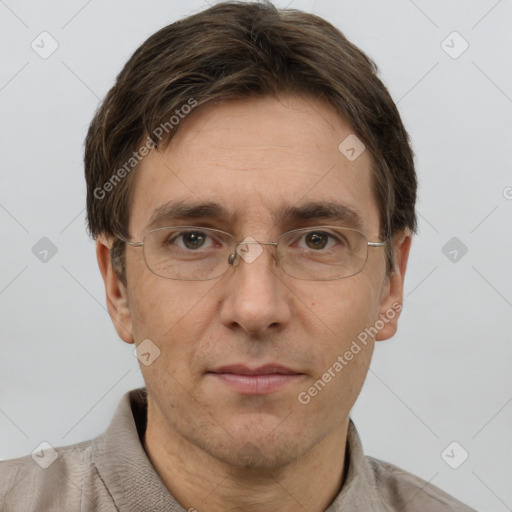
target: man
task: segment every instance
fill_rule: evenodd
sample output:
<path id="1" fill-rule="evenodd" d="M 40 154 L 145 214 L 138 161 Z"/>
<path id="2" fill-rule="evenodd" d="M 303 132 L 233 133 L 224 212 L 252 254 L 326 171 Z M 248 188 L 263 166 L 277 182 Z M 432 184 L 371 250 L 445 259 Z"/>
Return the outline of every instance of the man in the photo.
<path id="1" fill-rule="evenodd" d="M 97 241 L 97 258 L 104 282 L 109 313 L 122 341 L 136 345 L 146 388 L 130 392 L 123 399 L 106 433 L 94 440 L 58 449 L 56 459 L 44 469 L 28 457 L 1 464 L 2 510 L 73 511 L 323 511 L 465 511 L 472 510 L 428 483 L 387 463 L 365 457 L 350 413 L 368 372 L 375 341 L 388 339 L 396 332 L 411 238 L 415 230 L 416 177 L 408 137 L 389 94 L 377 76 L 374 64 L 327 22 L 313 15 L 257 3 L 223 3 L 168 26 L 149 38 L 129 60 L 91 123 L 86 143 L 85 164 L 89 229 Z"/>

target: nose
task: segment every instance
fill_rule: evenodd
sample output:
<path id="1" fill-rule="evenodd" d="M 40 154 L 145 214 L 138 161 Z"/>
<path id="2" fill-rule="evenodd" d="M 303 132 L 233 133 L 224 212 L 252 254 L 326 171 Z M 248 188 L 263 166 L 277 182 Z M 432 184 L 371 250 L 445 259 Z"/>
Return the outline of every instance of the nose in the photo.
<path id="1" fill-rule="evenodd" d="M 276 332 L 289 323 L 292 315 L 291 293 L 283 283 L 281 273 L 276 263 L 275 244 L 269 243 L 253 243 L 243 243 L 238 246 L 233 267 L 223 276 L 221 309 L 220 314 L 222 323 L 230 329 L 240 329 L 249 334 L 262 334 L 269 330 Z"/>

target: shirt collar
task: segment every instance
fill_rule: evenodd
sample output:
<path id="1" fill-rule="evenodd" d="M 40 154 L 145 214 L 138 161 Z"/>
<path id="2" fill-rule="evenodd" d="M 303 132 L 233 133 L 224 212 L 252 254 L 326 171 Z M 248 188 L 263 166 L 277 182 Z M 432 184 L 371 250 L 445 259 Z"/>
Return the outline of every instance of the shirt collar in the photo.
<path id="1" fill-rule="evenodd" d="M 139 436 L 145 429 L 147 414 L 147 394 L 144 387 L 130 392 L 124 395 L 106 432 L 94 440 L 92 448 L 92 459 L 117 508 L 121 512 L 159 512 L 163 510 L 173 512 L 181 512 L 185 510 L 178 504 L 162 482 L 151 463 L 144 449 Z"/>
<path id="2" fill-rule="evenodd" d="M 348 470 L 341 490 L 330 506 L 326 510 L 326 512 L 340 512 L 345 510 L 353 512 L 367 512 L 377 510 L 381 510 L 379 507 L 380 500 L 376 490 L 375 479 L 375 475 L 364 454 L 361 441 L 353 421 L 349 419 L 346 448 L 347 452 L 346 457 L 346 462 L 348 465 Z"/>

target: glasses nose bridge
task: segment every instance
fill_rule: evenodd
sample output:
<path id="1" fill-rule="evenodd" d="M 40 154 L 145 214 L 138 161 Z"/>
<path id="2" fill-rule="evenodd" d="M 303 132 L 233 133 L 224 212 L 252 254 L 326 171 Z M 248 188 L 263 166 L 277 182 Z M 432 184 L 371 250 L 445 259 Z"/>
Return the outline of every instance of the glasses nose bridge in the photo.
<path id="1" fill-rule="evenodd" d="M 277 249 L 278 243 L 278 241 L 273 241 L 269 242 L 253 240 L 245 240 L 240 242 L 236 242 L 235 249 L 236 249 L 241 246 L 252 244 L 252 245 L 256 244 L 257 245 L 268 245 L 275 246 Z"/>
<path id="2" fill-rule="evenodd" d="M 253 240 L 255 241 L 243 241 L 238 244 L 238 245 L 243 244 L 247 244 L 252 243 L 250 244 L 267 245 L 272 245 L 277 246 L 278 244 L 278 242 L 269 242 L 259 241 Z"/>
<path id="3" fill-rule="evenodd" d="M 230 255 L 228 259 L 228 264 L 231 266 L 239 264 L 241 259 L 247 260 L 240 253 L 238 248 L 249 245 L 253 245 L 262 246 L 260 245 L 274 246 L 276 250 L 276 254 L 275 256 L 276 264 L 279 259 L 277 252 L 278 246 L 278 241 L 270 241 L 270 242 L 254 240 L 245 240 L 240 242 L 236 242 L 233 251 Z"/>

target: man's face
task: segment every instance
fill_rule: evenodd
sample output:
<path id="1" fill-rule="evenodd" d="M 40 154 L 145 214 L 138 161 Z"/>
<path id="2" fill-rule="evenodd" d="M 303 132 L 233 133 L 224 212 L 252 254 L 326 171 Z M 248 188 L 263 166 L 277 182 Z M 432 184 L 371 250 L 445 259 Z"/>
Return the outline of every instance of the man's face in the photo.
<path id="1" fill-rule="evenodd" d="M 126 342 L 151 340 L 162 353 L 150 366 L 140 365 L 149 395 L 149 424 L 156 424 L 169 436 L 191 443 L 218 459 L 241 467 L 279 467 L 301 456 L 323 440 L 341 433 L 366 376 L 373 349 L 373 340 L 359 344 L 362 349 L 327 382 L 305 405 L 298 398 L 300 393 L 308 390 L 350 347 L 359 334 L 374 323 L 401 295 L 401 281 L 396 285 L 385 274 L 384 248 L 370 248 L 366 267 L 356 276 L 332 281 L 311 281 L 291 278 L 275 263 L 275 247 L 262 245 L 263 253 L 251 263 L 242 260 L 221 277 L 210 281 L 181 281 L 162 278 L 148 271 L 140 248 L 126 247 L 127 306 L 115 315 L 119 334 Z M 142 240 L 148 231 L 149 220 L 155 210 L 168 202 L 183 201 L 190 204 L 216 203 L 227 212 L 227 217 L 171 218 L 161 221 L 158 226 L 200 226 L 231 232 L 239 242 L 250 236 L 259 241 L 276 241 L 282 233 L 297 228 L 325 225 L 351 226 L 339 219 L 322 218 L 275 220 L 282 208 L 313 203 L 337 203 L 359 213 L 367 240 L 379 241 L 379 214 L 371 189 L 371 158 L 367 150 L 351 162 L 337 147 L 352 131 L 351 126 L 320 100 L 284 97 L 230 101 L 197 109 L 180 125 L 180 130 L 165 151 L 151 151 L 136 172 L 129 230 L 133 240 Z M 222 367 L 235 365 L 254 370 L 265 365 L 279 365 L 295 373 L 266 388 L 251 388 L 248 377 L 229 377 Z M 383 328 L 377 338 L 381 340 L 394 334 L 396 317 Z"/>

